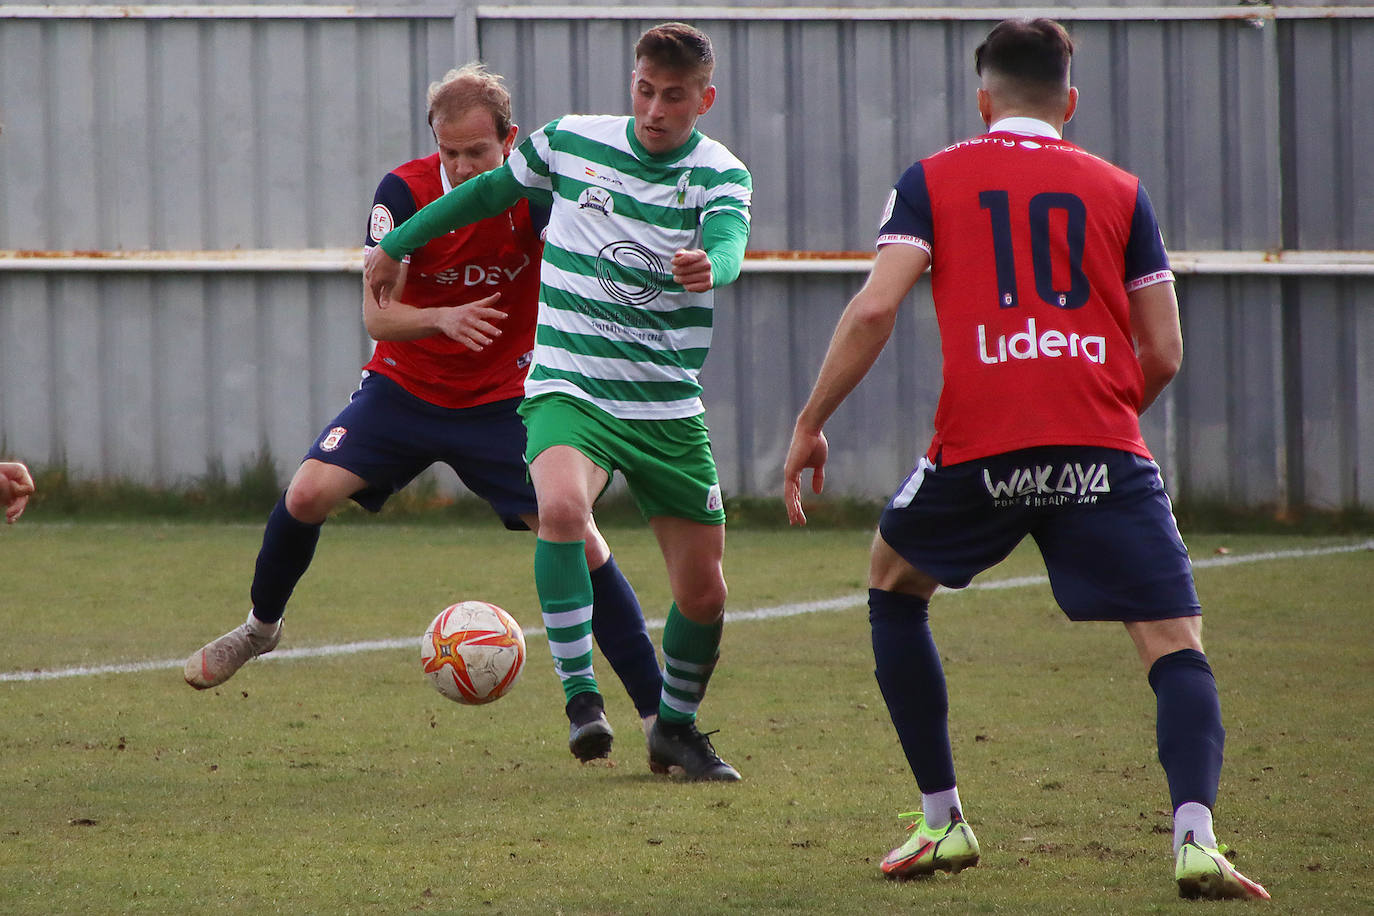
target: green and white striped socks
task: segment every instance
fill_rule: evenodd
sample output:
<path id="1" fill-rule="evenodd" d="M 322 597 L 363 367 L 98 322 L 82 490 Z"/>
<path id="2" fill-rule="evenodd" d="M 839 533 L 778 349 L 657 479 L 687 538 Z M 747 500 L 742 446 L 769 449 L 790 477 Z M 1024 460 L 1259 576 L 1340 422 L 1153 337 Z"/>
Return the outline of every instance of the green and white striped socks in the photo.
<path id="1" fill-rule="evenodd" d="M 551 542 L 536 538 L 534 572 L 543 618 L 556 672 L 562 684 L 566 701 L 583 692 L 599 692 L 593 672 L 592 606 L 593 592 L 584 552 L 585 542 Z"/>
<path id="2" fill-rule="evenodd" d="M 712 624 L 701 624 L 691 621 L 673 603 L 666 621 L 662 643 L 664 659 L 664 685 L 659 708 L 659 716 L 663 721 L 671 723 L 689 723 L 695 720 L 696 714 L 717 661 L 723 628 L 723 617 Z"/>

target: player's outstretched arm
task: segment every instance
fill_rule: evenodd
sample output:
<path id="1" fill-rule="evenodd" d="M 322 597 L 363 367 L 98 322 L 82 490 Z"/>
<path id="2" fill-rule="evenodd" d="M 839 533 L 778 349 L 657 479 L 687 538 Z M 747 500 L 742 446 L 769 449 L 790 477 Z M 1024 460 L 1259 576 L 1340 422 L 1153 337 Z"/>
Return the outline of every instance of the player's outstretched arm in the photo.
<path id="1" fill-rule="evenodd" d="M 27 466 L 20 462 L 6 461 L 0 463 L 0 505 L 5 506 L 5 521 L 11 525 L 22 515 L 29 498 L 35 491 L 35 485 Z"/>
<path id="2" fill-rule="evenodd" d="M 378 245 L 368 251 L 365 259 L 364 278 L 372 294 L 382 307 L 388 303 L 398 280 L 401 260 L 408 254 L 447 232 L 499 214 L 517 202 L 526 190 L 513 176 L 507 163 L 499 167 L 470 179 L 421 209 L 381 239 Z"/>
<path id="3" fill-rule="evenodd" d="M 1135 339 L 1137 356 L 1143 373 L 1144 385 L 1139 411 L 1143 413 L 1173 379 L 1181 366 L 1183 346 L 1178 304 L 1174 284 L 1170 282 L 1160 282 L 1129 293 L 1131 333 Z"/>
<path id="4" fill-rule="evenodd" d="M 798 416 L 784 469 L 783 499 L 791 524 L 806 524 L 801 504 L 801 474 L 808 468 L 812 469 L 812 490 L 820 494 L 824 480 L 824 465 L 828 455 L 828 444 L 822 432 L 824 424 L 870 369 L 890 337 L 901 302 L 929 264 L 929 254 L 914 246 L 893 244 L 881 247 L 865 285 L 851 300 L 839 320 L 809 399 Z"/>

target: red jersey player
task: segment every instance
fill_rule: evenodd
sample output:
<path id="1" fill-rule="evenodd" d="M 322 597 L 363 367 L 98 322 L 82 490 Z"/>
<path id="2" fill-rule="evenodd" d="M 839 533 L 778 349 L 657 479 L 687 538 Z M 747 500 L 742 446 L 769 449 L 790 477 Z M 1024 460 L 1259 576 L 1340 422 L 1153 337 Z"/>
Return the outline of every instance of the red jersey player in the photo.
<path id="1" fill-rule="evenodd" d="M 364 321 L 378 345 L 348 406 L 321 431 L 268 520 L 251 587 L 252 609 L 246 622 L 193 654 L 185 665 L 186 682 L 200 689 L 221 685 L 250 659 L 277 647 L 286 603 L 311 562 L 322 525 L 330 511 L 349 497 L 372 512 L 434 462 L 443 461 L 514 530 L 537 529 L 536 499 L 524 466 L 525 428 L 517 412 L 533 345 L 545 214 L 534 213 L 524 200 L 504 212 L 431 241 L 410 256 L 401 295 L 383 306 L 364 288 Z M 479 65 L 467 65 L 429 87 L 429 119 L 438 151 L 395 168 L 378 185 L 365 242 L 372 247 L 393 227 L 464 181 L 501 165 L 512 150 L 519 128 L 512 122 L 510 96 L 500 78 Z M 589 523 L 584 542 L 593 584 L 593 633 L 608 661 L 623 680 L 648 729 L 658 708 L 662 679 L 638 602 L 594 525 Z M 594 715 L 570 713 L 569 750 L 581 761 L 608 755 L 613 732 L 599 708 Z"/>
<path id="2" fill-rule="evenodd" d="M 939 585 L 958 588 L 1005 557 L 1027 534 L 1037 540 L 1057 602 L 1072 620 L 1121 620 L 1131 635 L 1157 697 L 1158 748 L 1174 809 L 1175 876 L 1181 896 L 1268 898 L 1264 888 L 1238 873 L 1220 852 L 1211 826 L 1224 742 L 1217 688 L 1200 640 L 1200 611 L 1187 554 L 1159 475 L 1141 436 L 1138 418 L 1173 377 L 1181 361 L 1182 343 L 1172 275 L 1149 198 L 1135 177 L 1061 139 L 1079 96 L 1068 80 L 1073 41 L 1058 22 L 1004 20 L 975 51 L 979 111 L 990 132 L 953 145 L 913 165 L 897 182 L 884 212 L 872 274 L 839 321 L 812 394 L 798 417 L 784 469 L 784 499 L 792 524 L 802 524 L 801 475 L 809 467 L 820 493 L 828 446 L 821 427 L 872 366 L 892 331 L 897 307 L 928 266 L 941 339 L 944 375 L 932 443 L 883 511 L 870 562 L 869 609 L 877 679 L 923 799 L 907 840 L 882 859 L 883 874 L 903 878 L 976 866 L 981 852 L 959 801 L 947 724 L 948 696 L 941 661 L 928 625 L 928 602 Z"/>

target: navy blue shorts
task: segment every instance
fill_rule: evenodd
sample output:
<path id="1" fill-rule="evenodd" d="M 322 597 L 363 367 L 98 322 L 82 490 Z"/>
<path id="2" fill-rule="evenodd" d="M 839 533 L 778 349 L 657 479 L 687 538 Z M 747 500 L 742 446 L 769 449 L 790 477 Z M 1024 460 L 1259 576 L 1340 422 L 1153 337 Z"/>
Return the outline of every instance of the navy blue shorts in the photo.
<path id="1" fill-rule="evenodd" d="M 520 397 L 462 409 L 446 408 L 421 400 L 384 375 L 368 373 L 344 410 L 329 423 L 305 456 L 343 468 L 363 478 L 369 486 L 351 495 L 353 500 L 372 512 L 379 511 L 386 500 L 435 462 L 446 462 L 470 491 L 486 501 L 510 530 L 529 530 L 519 515 L 536 513 L 536 500 L 523 457 L 526 436 L 524 425 L 516 411 Z"/>
<path id="2" fill-rule="evenodd" d="M 950 588 L 964 588 L 973 577 L 1004 559 L 1028 534 L 1035 540 L 1044 559 L 1056 602 L 1071 620 L 1139 621 L 1199 615 L 1200 611 L 1191 565 L 1155 463 L 1134 454 L 1105 447 L 1036 447 L 938 468 L 924 457 L 886 507 L 878 524 L 881 537 L 913 566 Z"/>

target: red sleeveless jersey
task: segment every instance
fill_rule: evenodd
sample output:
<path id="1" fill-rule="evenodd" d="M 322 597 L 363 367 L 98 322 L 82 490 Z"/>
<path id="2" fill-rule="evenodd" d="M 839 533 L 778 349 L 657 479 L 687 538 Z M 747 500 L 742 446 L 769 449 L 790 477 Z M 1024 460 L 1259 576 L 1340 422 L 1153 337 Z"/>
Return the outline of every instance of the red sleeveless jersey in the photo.
<path id="1" fill-rule="evenodd" d="M 932 293 L 941 339 L 944 378 L 927 457 L 948 465 L 1028 447 L 1047 445 L 1096 445 L 1150 457 L 1138 426 L 1143 380 L 1130 329 L 1128 291 L 1173 278 L 1152 207 L 1137 177 L 1059 138 L 1001 131 L 961 142 L 915 164 L 900 178 L 889 201 L 877 244 L 913 244 L 931 255 Z"/>
<path id="2" fill-rule="evenodd" d="M 445 408 L 464 408 L 521 396 L 533 346 L 542 245 L 526 201 L 522 200 L 502 214 L 447 233 L 420 248 L 410 255 L 406 283 L 398 299 L 419 308 L 459 305 L 501 292 L 494 307 L 508 314 L 498 323 L 504 332 L 478 353 L 442 334 L 409 341 L 379 341 L 365 370 L 385 375 L 419 398 Z M 446 192 L 438 152 L 397 167 L 379 185 L 370 219 L 367 245 L 375 245 L 382 235 Z"/>

